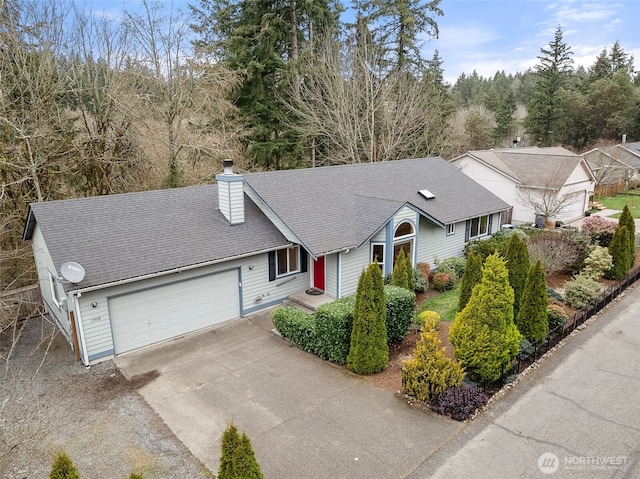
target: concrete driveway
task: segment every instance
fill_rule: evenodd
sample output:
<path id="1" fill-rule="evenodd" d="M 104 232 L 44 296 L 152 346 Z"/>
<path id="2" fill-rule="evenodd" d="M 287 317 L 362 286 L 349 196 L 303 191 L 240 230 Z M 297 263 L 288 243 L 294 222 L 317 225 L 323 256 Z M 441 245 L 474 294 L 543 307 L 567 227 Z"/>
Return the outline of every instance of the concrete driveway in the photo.
<path id="1" fill-rule="evenodd" d="M 407 476 L 462 429 L 462 423 L 411 408 L 388 391 L 374 387 L 370 382 L 298 349 L 271 333 L 272 326 L 269 312 L 264 312 L 205 331 L 118 357 L 116 364 L 181 441 L 214 473 L 218 471 L 221 434 L 231 421 L 251 438 L 257 459 L 266 478 L 292 479 L 363 478 L 399 478 Z"/>

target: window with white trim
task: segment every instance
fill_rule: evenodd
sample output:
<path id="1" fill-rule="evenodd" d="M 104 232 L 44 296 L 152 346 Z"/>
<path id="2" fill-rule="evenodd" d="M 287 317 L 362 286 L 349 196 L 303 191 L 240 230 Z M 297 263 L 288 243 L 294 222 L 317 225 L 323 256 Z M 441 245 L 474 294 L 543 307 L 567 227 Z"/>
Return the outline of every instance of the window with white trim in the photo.
<path id="1" fill-rule="evenodd" d="M 404 250 L 406 256 L 410 258 L 413 264 L 413 246 L 415 238 L 415 231 L 412 223 L 408 221 L 405 221 L 400 223 L 396 229 L 394 234 L 393 247 L 393 263 L 395 266 L 395 262 L 400 250 Z"/>
<path id="2" fill-rule="evenodd" d="M 468 239 L 470 240 L 478 238 L 482 236 L 486 236 L 489 232 L 489 215 L 479 217 L 469 220 L 469 224 Z"/>
<path id="3" fill-rule="evenodd" d="M 279 277 L 300 272 L 300 248 L 298 244 L 289 248 L 280 249 L 276 251 L 276 267 L 277 277 Z"/>
<path id="4" fill-rule="evenodd" d="M 57 285 L 58 281 L 56 276 L 48 270 L 50 288 L 52 300 L 56 307 L 59 309 L 62 307 L 62 299 L 59 294 L 59 290 Z"/>
<path id="5" fill-rule="evenodd" d="M 380 266 L 383 273 L 384 274 L 385 245 L 384 243 L 372 243 L 371 248 L 371 254 L 370 263 L 374 263 L 376 260 L 379 266 Z"/>
<path id="6" fill-rule="evenodd" d="M 450 224 L 446 225 L 446 234 L 447 236 L 454 235 L 455 233 L 455 223 Z"/>

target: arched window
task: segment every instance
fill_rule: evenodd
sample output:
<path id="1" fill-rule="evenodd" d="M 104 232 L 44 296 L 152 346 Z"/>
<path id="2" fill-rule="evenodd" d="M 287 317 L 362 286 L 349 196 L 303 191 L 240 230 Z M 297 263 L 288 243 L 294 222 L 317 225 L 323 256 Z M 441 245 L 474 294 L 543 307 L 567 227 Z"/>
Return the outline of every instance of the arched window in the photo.
<path id="1" fill-rule="evenodd" d="M 404 221 L 398 225 L 394 233 L 393 250 L 393 263 L 395 266 L 395 262 L 400 250 L 404 250 L 405 254 L 410 258 L 413 264 L 413 246 L 415 238 L 415 231 L 412 223 L 408 221 Z"/>

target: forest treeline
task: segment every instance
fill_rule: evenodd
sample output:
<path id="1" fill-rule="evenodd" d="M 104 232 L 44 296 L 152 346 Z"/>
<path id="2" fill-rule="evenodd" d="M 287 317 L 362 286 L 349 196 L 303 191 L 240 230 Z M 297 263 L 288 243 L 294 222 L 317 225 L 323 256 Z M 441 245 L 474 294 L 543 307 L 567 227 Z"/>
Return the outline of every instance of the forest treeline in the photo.
<path id="1" fill-rule="evenodd" d="M 34 282 L 30 247 L 20 240 L 28 202 L 108 194 L 213 182 L 223 159 L 232 158 L 240 171 L 294 168 L 439 155 L 448 159 L 467 150 L 510 146 L 517 136 L 521 145 L 562 145 L 580 151 L 600 142 L 619 142 L 623 133 L 631 140 L 640 138 L 640 77 L 634 73 L 633 59 L 618 42 L 603 50 L 592 67 L 574 69 L 571 47 L 563 41 L 561 27 L 547 46 L 542 46 L 536 67 L 526 72 L 482 77 L 475 72 L 461 75 L 453 85 L 445 83 L 441 55 L 422 39 L 438 36 L 438 18 L 445 14 L 438 0 L 358 0 L 350 2 L 348 16 L 338 0 L 255 1 L 251 0 L 195 0 L 182 12 L 160 2 L 145 1 L 116 18 L 92 13 L 85 3 L 62 0 L 6 0 L 0 3 L 0 123 L 2 155 L 0 159 L 0 291 Z"/>

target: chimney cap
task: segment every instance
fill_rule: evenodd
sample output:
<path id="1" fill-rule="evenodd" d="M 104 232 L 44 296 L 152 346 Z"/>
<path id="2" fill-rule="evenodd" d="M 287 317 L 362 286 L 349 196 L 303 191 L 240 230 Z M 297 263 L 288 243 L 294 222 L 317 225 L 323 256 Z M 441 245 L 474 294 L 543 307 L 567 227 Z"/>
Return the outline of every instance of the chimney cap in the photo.
<path id="1" fill-rule="evenodd" d="M 229 159 L 225 159 L 224 161 L 223 159 L 223 174 L 228 175 L 233 175 L 233 160 Z"/>

